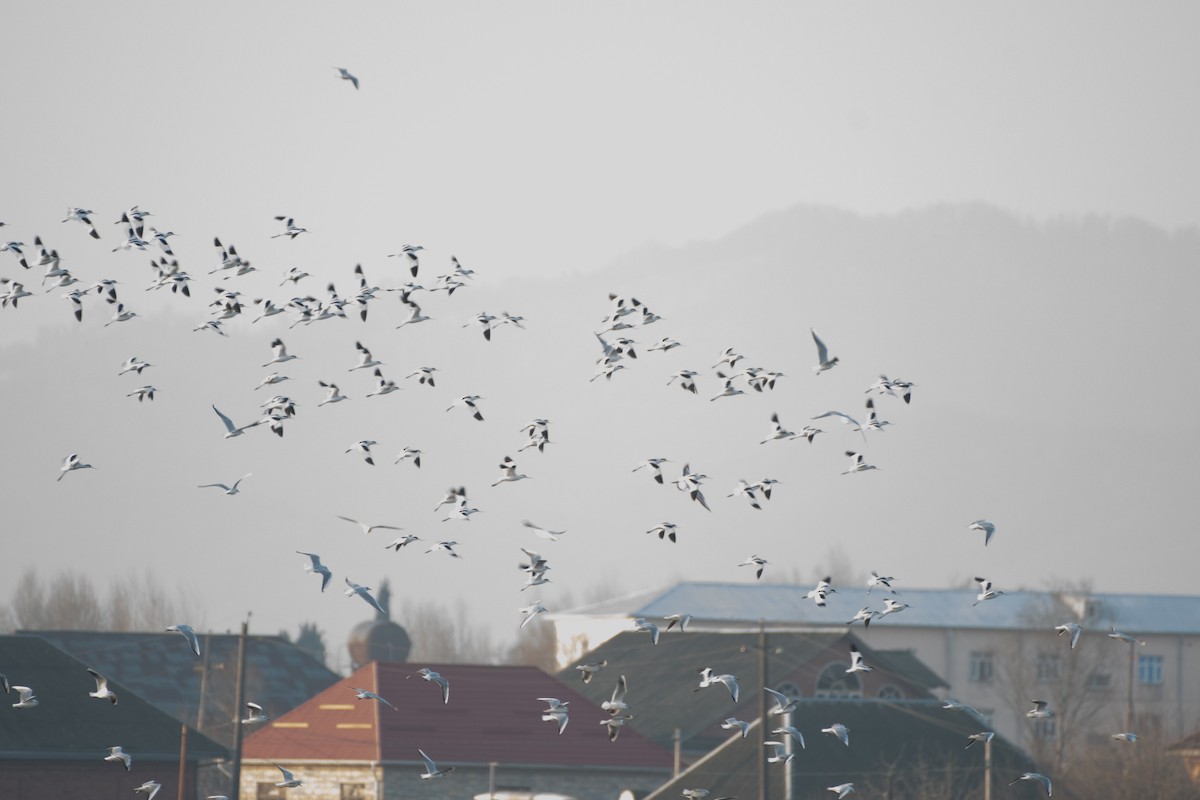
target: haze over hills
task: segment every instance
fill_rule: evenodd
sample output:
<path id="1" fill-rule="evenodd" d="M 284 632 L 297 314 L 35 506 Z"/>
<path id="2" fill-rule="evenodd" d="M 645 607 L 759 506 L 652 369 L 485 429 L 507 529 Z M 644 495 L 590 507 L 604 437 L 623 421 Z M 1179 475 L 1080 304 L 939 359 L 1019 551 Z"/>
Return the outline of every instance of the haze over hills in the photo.
<path id="1" fill-rule="evenodd" d="M 368 322 L 332 320 L 289 330 L 290 317 L 232 320 L 229 340 L 191 330 L 208 316 L 209 277 L 189 299 L 142 292 L 141 256 L 122 253 L 102 259 L 121 280 L 122 299 L 148 316 L 104 328 L 110 309 L 93 297 L 77 325 L 56 291 L 0 312 L 0 382 L 8 415 L 0 476 L 9 500 L 5 523 L 18 543 L 0 563 L 0 580 L 11 586 L 25 568 L 86 571 L 100 585 L 146 567 L 195 594 L 213 630 L 233 629 L 248 609 L 263 632 L 316 620 L 333 650 L 370 610 L 359 600 L 320 590 L 294 550 L 318 552 L 336 574 L 370 586 L 390 577 L 399 619 L 407 600 L 459 601 L 503 640 L 517 634 L 518 608 L 540 599 L 553 610 L 570 587 L 576 600 L 599 583 L 617 592 L 684 579 L 753 581 L 738 564 L 753 552 L 771 560 L 763 580 L 810 575 L 840 547 L 856 568 L 834 585 L 854 586 L 870 568 L 897 576 L 896 587 L 956 585 L 969 575 L 987 575 L 1001 588 L 1089 578 L 1102 591 L 1194 593 L 1191 569 L 1200 548 L 1184 535 L 1200 425 L 1186 409 L 1200 387 L 1190 351 L 1200 334 L 1193 307 L 1199 288 L 1200 232 L 1164 231 L 1130 219 L 1027 220 L 986 205 L 952 205 L 871 218 L 813 205 L 773 212 L 719 240 L 674 248 L 645 245 L 596 272 L 511 280 L 477 263 L 478 285 L 418 298 L 432 322 L 394 330 L 403 317 L 391 293 L 372 304 Z M 860 416 L 868 387 L 881 373 L 916 382 L 911 406 L 891 397 L 875 398 L 887 431 L 863 438 L 829 418 L 815 441 L 768 441 L 772 411 L 793 431 L 831 408 Z M 609 292 L 635 297 L 665 319 L 630 332 L 639 355 L 610 379 L 592 379 Z M 726 346 L 746 355 L 742 363 L 785 372 L 773 391 L 710 400 L 722 388 L 712 368 Z M 212 403 L 240 424 L 258 416 L 258 403 L 277 390 L 300 403 L 281 440 L 262 427 L 227 442 Z M 391 530 L 365 536 L 335 515 L 402 526 L 426 540 L 457 539 L 463 558 L 385 549 Z M 711 513 L 633 467 L 650 456 L 666 456 L 668 482 L 685 462 L 704 474 Z M 356 339 L 367 345 L 404 392 L 365 399 L 375 381 L 366 369 L 353 372 Z M 450 485 L 465 485 L 478 514 L 470 522 L 446 521 L 432 507 Z M 521 592 L 520 546 L 543 552 L 552 565 L 551 584 Z M 290 297 L 275 285 L 284 268 L 260 265 L 261 273 L 222 282 L 251 296 Z M 727 496 L 739 478 L 782 481 L 762 511 Z M 480 310 L 523 315 L 527 330 L 499 328 L 488 343 L 467 321 Z M 552 420 L 550 447 L 521 452 L 521 426 L 537 416 Z M 369 282 L 390 288 L 409 277 L 383 257 L 364 264 Z M 817 376 L 810 326 L 820 333 L 841 363 Z M 330 279 L 349 291 L 351 263 L 309 279 L 301 288 L 316 295 Z M 512 455 L 531 480 L 491 487 L 504 455 Z M 72 451 L 98 467 L 55 481 L 62 457 Z M 299 360 L 264 368 L 274 336 L 282 336 Z M 352 400 L 321 408 L 318 380 L 335 381 Z M 696 397 L 665 383 L 684 367 L 700 371 Z M 846 476 L 845 449 L 860 450 L 879 470 Z M 569 532 L 559 543 L 537 539 L 519 525 L 522 519 Z M 344 450 L 363 437 L 378 440 L 375 468 Z M 448 405 L 463 394 L 479 394 L 484 423 Z M 999 525 L 989 548 L 965 526 L 982 516 Z M 156 364 L 141 377 L 115 374 L 130 354 Z M 239 496 L 195 487 L 248 474 Z M 668 519 L 681 529 L 675 546 L 643 532 Z M 424 450 L 423 469 L 392 463 L 403 445 Z M 425 364 L 439 367 L 435 389 L 403 378 Z M 146 382 L 161 390 L 153 404 L 125 396 Z M 647 349 L 665 335 L 685 344 L 665 355 Z M 253 389 L 273 369 L 292 378 L 276 387 Z M 442 272 L 447 253 L 424 260 L 422 277 Z M 197 275 L 211 253 L 180 254 Z M 829 605 L 837 617 L 858 598 L 847 592 Z"/>

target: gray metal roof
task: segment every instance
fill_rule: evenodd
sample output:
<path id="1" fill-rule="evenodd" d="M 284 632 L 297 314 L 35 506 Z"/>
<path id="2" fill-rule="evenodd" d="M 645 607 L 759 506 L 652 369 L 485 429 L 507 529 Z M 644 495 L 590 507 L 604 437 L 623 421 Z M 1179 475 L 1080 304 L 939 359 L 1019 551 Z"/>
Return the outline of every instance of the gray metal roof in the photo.
<path id="1" fill-rule="evenodd" d="M 1200 634 L 1200 596 L 1096 593 L 1084 595 L 1065 595 L 1044 591 L 1005 590 L 1003 596 L 974 605 L 977 592 L 972 588 L 951 589 L 906 589 L 894 598 L 912 606 L 875 623 L 888 626 L 973 629 L 1024 629 L 1050 621 L 1082 620 L 1083 627 L 1107 631 L 1110 626 L 1135 634 Z M 692 614 L 696 623 L 758 623 L 805 626 L 842 625 L 863 605 L 882 609 L 884 595 L 877 590 L 868 596 L 864 588 L 843 588 L 830 596 L 824 609 L 804 597 L 811 587 L 782 584 L 743 584 L 708 582 L 687 582 L 603 603 L 559 612 L 558 616 L 586 616 L 620 614 L 650 618 L 684 612 Z"/>

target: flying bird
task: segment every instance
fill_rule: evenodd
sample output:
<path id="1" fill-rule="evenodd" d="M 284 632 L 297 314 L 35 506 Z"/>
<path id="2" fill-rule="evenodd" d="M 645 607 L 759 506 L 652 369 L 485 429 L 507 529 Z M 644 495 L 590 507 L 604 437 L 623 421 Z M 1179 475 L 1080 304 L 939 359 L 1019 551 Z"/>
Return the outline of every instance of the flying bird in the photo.
<path id="1" fill-rule="evenodd" d="M 134 788 L 134 791 L 144 793 L 147 795 L 146 800 L 153 800 L 161 787 L 159 783 L 155 781 L 147 781 L 140 786 Z"/>
<path id="2" fill-rule="evenodd" d="M 862 654 L 853 642 L 850 646 L 851 662 L 851 666 L 844 671 L 847 673 L 871 671 L 873 668 L 865 664 Z"/>
<path id="3" fill-rule="evenodd" d="M 439 673 L 426 667 L 413 674 L 419 674 L 423 680 L 433 683 L 440 687 L 443 703 L 448 704 L 450 685 L 448 680 Z"/>
<path id="4" fill-rule="evenodd" d="M 863 454 L 852 451 L 845 451 L 845 455 L 852 460 L 851 466 L 841 474 L 849 474 L 857 472 L 863 472 L 869 470 L 878 469 L 876 466 L 866 463 Z"/>
<path id="5" fill-rule="evenodd" d="M 1046 791 L 1047 797 L 1052 796 L 1052 784 L 1050 779 L 1044 775 L 1034 772 L 1026 772 L 1009 783 L 1010 786 L 1020 781 L 1034 781 L 1040 783 Z"/>
<path id="6" fill-rule="evenodd" d="M 67 473 L 79 469 L 94 468 L 92 465 L 81 462 L 77 454 L 71 454 L 64 458 L 57 481 L 61 481 Z"/>
<path id="7" fill-rule="evenodd" d="M 370 465 L 374 466 L 374 462 L 370 450 L 377 442 L 373 440 L 359 440 L 353 444 L 344 453 L 349 453 L 357 451 L 365 454 L 364 461 Z"/>
<path id="8" fill-rule="evenodd" d="M 86 671 L 94 678 L 96 685 L 96 690 L 88 693 L 90 697 L 109 700 L 112 705 L 118 704 L 118 698 L 117 694 L 108 688 L 108 682 L 104 675 L 89 667 Z"/>
<path id="9" fill-rule="evenodd" d="M 370 525 L 360 522 L 354 519 L 339 515 L 337 515 L 337 518 L 359 526 L 363 533 L 366 535 L 370 534 L 373 530 L 379 529 L 388 530 L 394 530 L 399 531 L 404 529 L 396 526 L 382 524 Z"/>
<path id="10" fill-rule="evenodd" d="M 735 717 L 729 717 L 720 723 L 720 728 L 728 730 L 739 730 L 741 738 L 746 739 L 750 725 L 751 724 Z"/>
<path id="11" fill-rule="evenodd" d="M 756 574 L 756 579 L 761 579 L 764 568 L 769 562 L 764 558 L 757 555 L 752 555 L 738 566 L 753 566 L 757 567 Z"/>
<path id="12" fill-rule="evenodd" d="M 1057 636 L 1061 636 L 1065 633 L 1070 633 L 1070 648 L 1074 649 L 1082 631 L 1082 627 L 1078 624 L 1073 622 L 1068 622 L 1054 627 L 1058 632 Z"/>
<path id="13" fill-rule="evenodd" d="M 251 725 L 270 720 L 270 718 L 264 711 L 260 704 L 253 702 L 246 702 L 245 706 L 248 710 L 249 716 L 240 720 L 241 725 Z"/>
<path id="14" fill-rule="evenodd" d="M 339 72 L 338 78 L 349 81 L 357 91 L 359 88 L 359 79 L 345 68 L 341 67 L 332 67 Z"/>
<path id="15" fill-rule="evenodd" d="M 294 773 L 276 764 L 275 766 L 282 772 L 282 780 L 274 784 L 276 787 L 285 788 L 296 788 L 303 784 L 302 780 L 295 778 Z"/>
<path id="16" fill-rule="evenodd" d="M 604 701 L 600 704 L 602 709 L 608 711 L 611 716 L 617 716 L 620 712 L 629 710 L 628 704 L 624 701 L 628 689 L 626 676 L 620 675 L 609 700 Z"/>
<path id="17" fill-rule="evenodd" d="M 166 631 L 176 632 L 183 636 L 196 656 L 200 656 L 200 647 L 197 635 L 192 627 L 186 624 L 178 624 L 167 627 Z"/>
<path id="18" fill-rule="evenodd" d="M 109 754 L 103 758 L 104 761 L 121 762 L 125 770 L 129 771 L 131 767 L 132 758 L 130 754 L 124 752 L 121 746 L 113 746 L 108 748 Z"/>
<path id="19" fill-rule="evenodd" d="M 349 587 L 344 593 L 348 598 L 357 595 L 381 614 L 386 616 L 387 612 L 370 593 L 370 587 L 366 587 L 355 583 L 348 578 L 344 578 L 345 583 Z"/>
<path id="20" fill-rule="evenodd" d="M 561 702 L 556 698 L 542 697 L 537 700 L 547 703 L 548 707 L 542 711 L 542 721 L 558 722 L 558 734 L 561 735 L 567 726 L 569 719 L 569 701 L 565 702 Z"/>
<path id="21" fill-rule="evenodd" d="M 252 473 L 248 473 L 240 478 L 231 485 L 227 485 L 222 483 L 216 483 L 200 485 L 196 488 L 219 488 L 223 490 L 225 494 L 231 496 L 239 493 L 239 485 L 246 477 L 250 477 Z"/>
<path id="22" fill-rule="evenodd" d="M 735 705 L 738 701 L 739 693 L 739 686 L 737 682 L 736 677 L 730 674 L 714 674 L 710 667 L 704 667 L 698 671 L 701 677 L 699 686 L 694 691 L 718 684 L 722 684 L 728 689 Z"/>
<path id="23" fill-rule="evenodd" d="M 39 702 L 33 691 L 30 687 L 15 685 L 11 685 L 11 690 L 18 693 L 19 698 L 17 703 L 12 704 L 12 708 L 32 708 L 38 706 Z"/>
<path id="24" fill-rule="evenodd" d="M 849 746 L 849 729 L 842 723 L 835 722 L 828 727 L 821 729 L 821 732 L 829 734 L 839 739 L 845 746 Z"/>
<path id="25" fill-rule="evenodd" d="M 985 519 L 979 519 L 968 525 L 968 530 L 982 531 L 985 535 L 985 547 L 989 543 L 996 530 L 995 524 Z"/>
<path id="26" fill-rule="evenodd" d="M 332 573 L 330 569 L 321 562 L 320 558 L 317 554 L 300 551 L 295 551 L 299 554 L 307 556 L 310 561 L 304 567 L 306 573 L 318 574 L 322 576 L 321 591 L 324 592 L 332 577 Z"/>
<path id="27" fill-rule="evenodd" d="M 356 693 L 356 699 L 370 699 L 386 705 L 390 707 L 394 710 L 399 710 L 391 703 L 381 696 L 371 691 L 355 687 L 347 687 Z"/>
<path id="28" fill-rule="evenodd" d="M 818 335 L 814 329 L 810 328 L 810 332 L 817 349 L 817 356 L 818 364 L 813 367 L 813 371 L 818 375 L 822 372 L 832 368 L 838 363 L 838 358 L 829 356 L 827 347 Z"/>

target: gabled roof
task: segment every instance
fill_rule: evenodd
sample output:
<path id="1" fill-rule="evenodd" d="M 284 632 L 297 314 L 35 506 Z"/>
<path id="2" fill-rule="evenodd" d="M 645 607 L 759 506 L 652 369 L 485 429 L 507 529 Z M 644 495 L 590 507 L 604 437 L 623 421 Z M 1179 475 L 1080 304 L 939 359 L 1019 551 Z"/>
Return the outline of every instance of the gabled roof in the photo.
<path id="1" fill-rule="evenodd" d="M 109 680 L 109 688 L 118 694 L 118 704 L 87 696 L 97 688 L 94 680 L 86 670 L 91 665 L 77 660 L 42 639 L 29 636 L 0 636 L 0 669 L 12 684 L 30 687 L 40 703 L 36 707 L 17 709 L 10 706 L 18 700 L 17 694 L 0 695 L 0 759 L 80 759 L 101 761 L 109 746 L 120 745 L 138 761 L 178 761 L 181 735 L 180 722 L 141 698 L 114 673 L 102 672 Z M 228 755 L 226 749 L 205 736 L 190 731 L 187 744 L 189 761 L 200 761 Z"/>
<path id="2" fill-rule="evenodd" d="M 967 736 L 982 730 L 975 719 L 957 711 L 945 710 L 936 700 L 896 701 L 872 700 L 855 701 L 805 699 L 793 716 L 793 724 L 805 737 L 805 749 L 794 746 L 796 755 L 792 763 L 796 797 L 831 797 L 826 787 L 852 781 L 863 791 L 868 780 L 879 779 L 888 767 L 912 777 L 932 762 L 944 769 L 948 761 L 953 768 L 955 791 L 953 795 L 940 786 L 940 797 L 978 796 L 967 791 L 983 783 L 983 750 L 978 744 L 966 750 Z M 646 800 L 677 798 L 683 788 L 706 788 L 713 797 L 732 796 L 751 799 L 759 795 L 759 762 L 770 754 L 762 744 L 765 739 L 782 740 L 781 734 L 762 733 L 756 719 L 744 739 L 735 733 L 719 746 L 651 794 Z M 1027 756 L 997 735 L 993 740 L 994 787 L 1034 767 Z M 767 777 L 772 796 L 780 796 L 784 779 L 784 764 L 766 763 Z M 838 721 L 849 729 L 849 747 L 820 730 Z M 918 796 L 905 788 L 902 776 L 895 775 L 897 796 Z"/>
<path id="3" fill-rule="evenodd" d="M 704 748 L 725 734 L 713 726 L 731 715 L 746 720 L 758 717 L 759 675 L 758 636 L 756 632 L 714 633 L 690 630 L 684 634 L 674 631 L 662 634 L 658 645 L 652 644 L 649 634 L 623 631 L 582 658 L 586 662 L 607 661 L 608 666 L 585 685 L 573 665 L 558 673 L 561 680 L 573 684 L 596 704 L 609 698 L 620 675 L 625 674 L 628 686 L 626 699 L 635 718 L 630 724 L 652 740 L 664 745 L 671 741 L 677 727 L 684 742 L 700 736 L 688 749 Z M 916 680 L 892 668 L 903 660 L 881 656 L 843 627 L 835 632 L 780 632 L 768 634 L 767 678 L 772 689 L 793 682 L 801 694 L 812 695 L 817 674 L 831 663 L 848 661 L 851 642 L 860 649 L 872 671 L 861 676 L 868 696 L 891 684 L 912 697 L 931 697 L 925 686 L 928 670 L 922 670 Z M 717 686 L 698 691 L 698 670 L 708 666 L 716 673 L 734 674 L 739 684 L 739 702 L 734 703 L 725 687 Z"/>
<path id="4" fill-rule="evenodd" d="M 1059 602 L 1072 609 L 1088 628 L 1090 618 L 1095 629 L 1106 631 L 1113 624 L 1125 631 L 1140 634 L 1200 634 L 1200 596 L 1096 593 L 1085 596 L 1094 616 L 1084 614 L 1084 597 L 1037 591 L 1010 590 L 995 600 L 972 607 L 976 594 L 974 588 L 948 589 L 905 589 L 899 597 L 911 607 L 877 622 L 880 626 L 979 629 L 1027 629 L 1030 621 Z M 828 608 L 820 608 L 804 597 L 810 586 L 706 582 L 687 582 L 602 603 L 558 612 L 547 617 L 594 616 L 662 617 L 686 609 L 694 618 L 693 625 L 708 623 L 765 623 L 769 625 L 813 626 L 840 625 L 859 608 L 848 589 L 830 597 Z"/>
<path id="5" fill-rule="evenodd" d="M 19 631 L 23 635 L 38 636 L 109 676 L 116 676 L 146 700 L 177 719 L 194 725 L 197 719 L 203 667 L 208 662 L 206 687 L 203 732 L 226 745 L 232 744 L 233 705 L 238 636 L 234 634 L 199 634 L 203 654 L 198 659 L 178 633 L 125 633 L 81 631 Z M 246 699 L 258 702 L 273 717 L 304 702 L 339 678 L 304 651 L 276 636 L 248 636 L 246 650 Z"/>
<path id="6" fill-rule="evenodd" d="M 245 739 L 243 753 L 245 759 L 419 762 L 418 747 L 441 765 L 502 763 L 563 767 L 617 767 L 627 769 L 670 770 L 673 755 L 626 726 L 615 742 L 608 742 L 606 728 L 599 723 L 609 716 L 580 693 L 533 666 L 429 665 L 372 662 L 292 711 L 271 722 Z M 542 697 L 554 697 L 570 704 L 570 722 L 561 736 L 555 723 L 541 721 Z M 444 705 L 440 688 L 414 674 L 423 665 L 445 676 L 451 685 L 449 703 Z M 396 711 L 376 701 L 356 699 L 352 686 L 377 693 L 401 710 Z"/>

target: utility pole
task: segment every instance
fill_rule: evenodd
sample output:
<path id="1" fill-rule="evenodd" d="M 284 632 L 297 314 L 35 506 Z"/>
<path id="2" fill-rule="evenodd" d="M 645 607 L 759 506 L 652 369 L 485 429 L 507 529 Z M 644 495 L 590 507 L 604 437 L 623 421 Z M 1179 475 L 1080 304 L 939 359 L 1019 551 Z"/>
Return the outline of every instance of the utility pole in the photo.
<path id="1" fill-rule="evenodd" d="M 758 640 L 760 701 L 759 706 L 759 716 L 760 734 L 765 738 L 767 734 L 767 692 L 762 688 L 768 686 L 767 663 L 767 636 L 764 621 L 760 620 L 759 641 Z M 758 757 L 759 781 L 760 785 L 759 800 L 768 800 L 769 796 L 768 785 L 768 773 L 765 753 L 760 750 Z"/>
<path id="2" fill-rule="evenodd" d="M 184 800 L 185 794 L 185 786 L 186 774 L 185 770 L 187 750 L 187 742 L 188 728 L 185 722 L 181 724 L 180 761 L 178 771 L 178 777 L 177 800 Z"/>
<path id="3" fill-rule="evenodd" d="M 235 688 L 235 699 L 233 713 L 233 736 L 231 780 L 231 800 L 240 800 L 240 786 L 242 731 L 240 716 L 244 701 L 245 659 L 245 652 L 250 614 L 249 612 L 246 619 L 242 624 L 241 630 L 238 641 Z"/>
<path id="4" fill-rule="evenodd" d="M 1127 699 L 1125 721 L 1125 731 L 1132 731 L 1134 728 L 1134 689 L 1135 667 L 1135 642 L 1129 642 L 1129 655 L 1128 676 Z"/>
<path id="5" fill-rule="evenodd" d="M 681 770 L 681 728 L 675 727 L 673 734 L 673 776 L 678 776 Z"/>
<path id="6" fill-rule="evenodd" d="M 991 800 L 992 776 L 992 739 L 989 737 L 984 740 L 984 800 Z"/>

